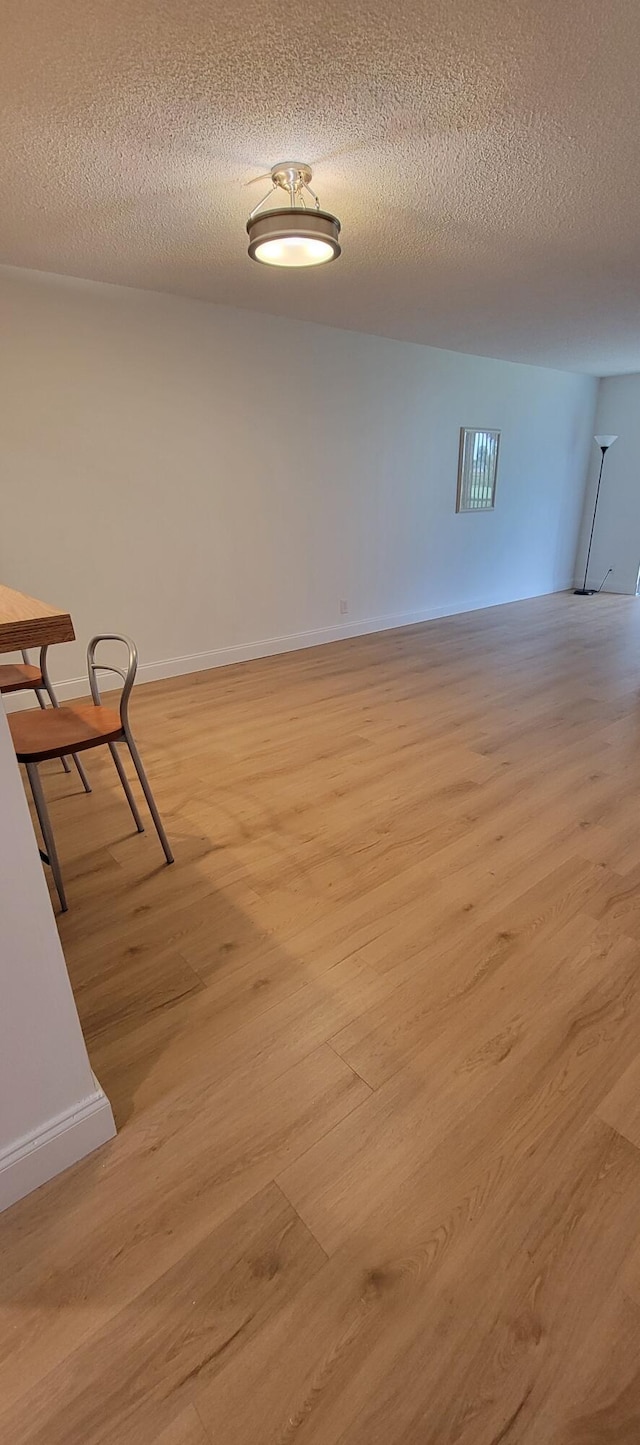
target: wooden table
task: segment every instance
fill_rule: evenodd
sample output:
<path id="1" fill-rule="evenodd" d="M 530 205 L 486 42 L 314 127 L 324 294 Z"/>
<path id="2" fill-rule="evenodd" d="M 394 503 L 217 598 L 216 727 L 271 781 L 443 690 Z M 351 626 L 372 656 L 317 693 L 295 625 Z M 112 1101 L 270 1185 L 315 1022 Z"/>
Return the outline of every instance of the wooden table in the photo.
<path id="1" fill-rule="evenodd" d="M 0 653 L 75 640 L 75 631 L 69 613 L 0 584 Z"/>

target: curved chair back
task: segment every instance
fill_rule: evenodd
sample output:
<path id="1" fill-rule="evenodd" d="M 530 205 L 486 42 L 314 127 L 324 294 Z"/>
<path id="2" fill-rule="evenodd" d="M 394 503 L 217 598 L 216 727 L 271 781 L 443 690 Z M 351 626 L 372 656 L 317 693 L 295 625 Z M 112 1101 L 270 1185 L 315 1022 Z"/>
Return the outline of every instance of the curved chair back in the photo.
<path id="1" fill-rule="evenodd" d="M 125 635 L 115 634 L 101 634 L 92 638 L 87 647 L 87 665 L 92 699 L 96 705 L 101 706 L 101 696 L 97 676 L 97 672 L 107 672 L 118 675 L 123 683 L 119 706 L 121 722 L 124 729 L 128 732 L 128 705 L 138 666 L 138 654 L 136 644 Z M 128 661 L 125 669 L 112 663 L 105 663 L 96 660 L 96 650 L 101 643 L 113 642 L 122 644 L 128 650 Z"/>

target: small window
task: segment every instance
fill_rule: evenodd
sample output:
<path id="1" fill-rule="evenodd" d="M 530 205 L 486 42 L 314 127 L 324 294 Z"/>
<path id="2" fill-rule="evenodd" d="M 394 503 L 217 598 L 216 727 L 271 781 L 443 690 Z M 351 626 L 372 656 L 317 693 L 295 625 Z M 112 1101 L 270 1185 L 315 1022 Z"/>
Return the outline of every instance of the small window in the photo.
<path id="1" fill-rule="evenodd" d="M 494 509 L 500 434 L 498 430 L 475 429 L 462 427 L 460 435 L 460 442 L 456 510 L 458 512 Z"/>

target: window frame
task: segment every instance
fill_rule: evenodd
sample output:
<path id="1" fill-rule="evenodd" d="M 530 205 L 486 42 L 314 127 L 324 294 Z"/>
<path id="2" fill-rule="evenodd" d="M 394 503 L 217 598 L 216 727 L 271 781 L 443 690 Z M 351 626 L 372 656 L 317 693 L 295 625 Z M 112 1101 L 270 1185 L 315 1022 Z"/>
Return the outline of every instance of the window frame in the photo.
<path id="1" fill-rule="evenodd" d="M 460 428 L 456 503 L 456 514 L 470 514 L 495 510 L 496 492 L 501 439 L 501 430 L 496 428 L 482 427 L 464 427 Z M 492 474 L 490 478 L 491 492 L 491 500 L 465 506 L 465 496 L 469 497 L 469 490 L 473 481 L 469 465 L 465 468 L 468 445 L 468 439 L 486 435 L 495 439 L 495 451 Z M 472 458 L 470 467 L 475 466 Z"/>

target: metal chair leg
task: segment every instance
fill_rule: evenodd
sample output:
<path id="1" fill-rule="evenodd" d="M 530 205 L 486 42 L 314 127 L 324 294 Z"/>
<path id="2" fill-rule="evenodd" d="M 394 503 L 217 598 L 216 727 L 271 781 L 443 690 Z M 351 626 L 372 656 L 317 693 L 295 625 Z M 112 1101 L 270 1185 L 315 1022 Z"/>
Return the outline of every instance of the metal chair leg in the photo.
<path id="1" fill-rule="evenodd" d="M 168 864 L 173 863 L 174 857 L 163 825 L 141 760 L 137 748 L 129 730 L 125 727 L 125 736 L 150 812 Z"/>
<path id="2" fill-rule="evenodd" d="M 138 831 L 140 833 L 144 832 L 144 827 L 121 759 L 116 744 L 111 741 L 108 745 L 117 770 Z"/>
<path id="3" fill-rule="evenodd" d="M 49 864 L 50 864 L 62 911 L 67 911 L 67 903 L 54 836 L 50 821 L 39 774 L 37 764 L 32 762 L 26 764 L 26 769 L 41 829 Z"/>
<path id="4" fill-rule="evenodd" d="M 91 793 L 92 789 L 83 766 L 80 762 L 77 753 L 71 755 L 83 785 L 85 792 Z M 51 703 L 52 707 L 57 708 L 59 707 L 58 699 L 47 676 L 45 680 L 45 687 Z M 46 704 L 40 690 L 36 690 L 39 703 L 42 709 L 46 708 Z M 65 772 L 70 773 L 70 766 L 67 758 L 63 757 L 61 760 Z"/>
<path id="5" fill-rule="evenodd" d="M 92 789 L 83 766 L 81 763 L 77 754 L 73 752 L 72 758 L 81 780 L 86 793 L 90 794 Z M 67 761 L 64 758 L 63 763 Z"/>

